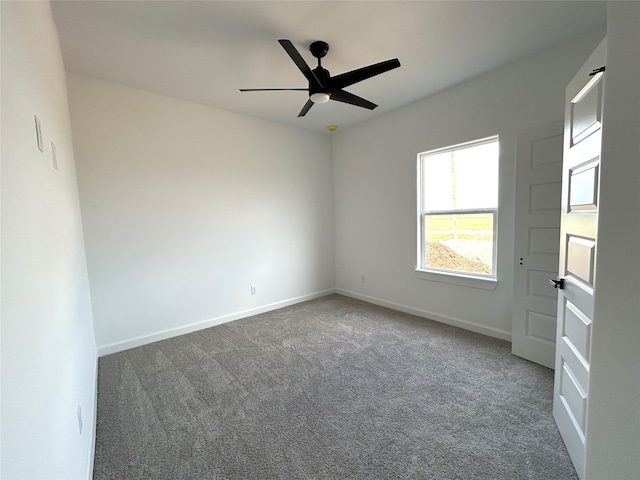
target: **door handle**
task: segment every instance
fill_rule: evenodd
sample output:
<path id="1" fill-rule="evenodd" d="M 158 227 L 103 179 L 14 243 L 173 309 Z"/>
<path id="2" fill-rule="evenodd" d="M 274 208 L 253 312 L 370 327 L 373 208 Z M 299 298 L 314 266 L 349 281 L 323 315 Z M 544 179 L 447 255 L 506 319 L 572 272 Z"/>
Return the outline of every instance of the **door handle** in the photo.
<path id="1" fill-rule="evenodd" d="M 564 289 L 564 279 L 560 278 L 562 279 L 549 279 L 549 284 L 555 288 L 558 289 Z"/>

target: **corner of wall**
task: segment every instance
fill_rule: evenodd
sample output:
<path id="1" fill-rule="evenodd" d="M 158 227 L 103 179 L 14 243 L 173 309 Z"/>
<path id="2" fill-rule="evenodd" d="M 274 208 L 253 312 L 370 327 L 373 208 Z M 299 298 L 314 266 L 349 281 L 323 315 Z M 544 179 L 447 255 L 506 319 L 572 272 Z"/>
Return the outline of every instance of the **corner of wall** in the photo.
<path id="1" fill-rule="evenodd" d="M 94 365 L 93 376 L 94 382 L 93 399 L 91 421 L 91 427 L 89 445 L 87 453 L 85 479 L 88 480 L 92 480 L 93 476 L 97 430 L 97 418 L 98 396 L 98 369 L 99 361 L 98 352 L 96 348 L 96 357 Z"/>

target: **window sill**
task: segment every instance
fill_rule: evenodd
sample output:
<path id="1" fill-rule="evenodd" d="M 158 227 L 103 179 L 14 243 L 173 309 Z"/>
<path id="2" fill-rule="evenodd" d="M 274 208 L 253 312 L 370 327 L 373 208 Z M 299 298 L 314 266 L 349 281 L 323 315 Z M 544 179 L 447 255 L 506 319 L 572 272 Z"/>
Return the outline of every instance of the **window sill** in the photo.
<path id="1" fill-rule="evenodd" d="M 418 278 L 425 280 L 451 284 L 455 285 L 488 290 L 495 290 L 498 283 L 497 279 L 489 278 L 484 278 L 440 272 L 431 271 L 419 269 L 415 269 Z"/>

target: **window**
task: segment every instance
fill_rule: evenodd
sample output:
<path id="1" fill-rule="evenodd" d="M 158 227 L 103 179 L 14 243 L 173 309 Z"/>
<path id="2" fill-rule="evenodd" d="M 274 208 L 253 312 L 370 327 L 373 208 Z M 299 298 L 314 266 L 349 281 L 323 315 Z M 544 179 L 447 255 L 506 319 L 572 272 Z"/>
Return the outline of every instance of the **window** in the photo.
<path id="1" fill-rule="evenodd" d="M 497 227 L 499 147 L 498 136 L 418 154 L 418 224 L 418 270 L 491 279 L 496 279 L 496 237 Z"/>

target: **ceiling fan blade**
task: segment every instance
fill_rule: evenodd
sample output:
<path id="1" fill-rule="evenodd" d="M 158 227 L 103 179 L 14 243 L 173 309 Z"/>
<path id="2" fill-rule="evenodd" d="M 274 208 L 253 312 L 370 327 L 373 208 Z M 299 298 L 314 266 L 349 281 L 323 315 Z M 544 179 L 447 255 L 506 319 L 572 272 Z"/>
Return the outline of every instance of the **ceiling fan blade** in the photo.
<path id="1" fill-rule="evenodd" d="M 322 89 L 323 87 L 321 83 L 302 57 L 297 50 L 290 40 L 283 39 L 279 39 L 278 41 L 288 54 L 300 70 L 310 83 L 312 85 L 317 88 Z"/>
<path id="2" fill-rule="evenodd" d="M 308 88 L 267 88 L 263 89 L 239 89 L 240 92 L 264 91 L 308 91 Z"/>
<path id="3" fill-rule="evenodd" d="M 313 105 L 314 103 L 309 99 L 304 106 L 298 115 L 298 117 L 302 117 L 306 115 L 306 114 L 310 109 Z"/>
<path id="4" fill-rule="evenodd" d="M 331 100 L 333 100 L 357 106 L 365 108 L 371 110 L 375 109 L 378 105 L 358 96 L 343 90 L 336 90 L 331 93 Z"/>
<path id="5" fill-rule="evenodd" d="M 398 59 L 389 60 L 344 73 L 331 78 L 331 90 L 338 90 L 366 79 L 399 67 L 400 67 L 400 63 Z"/>

